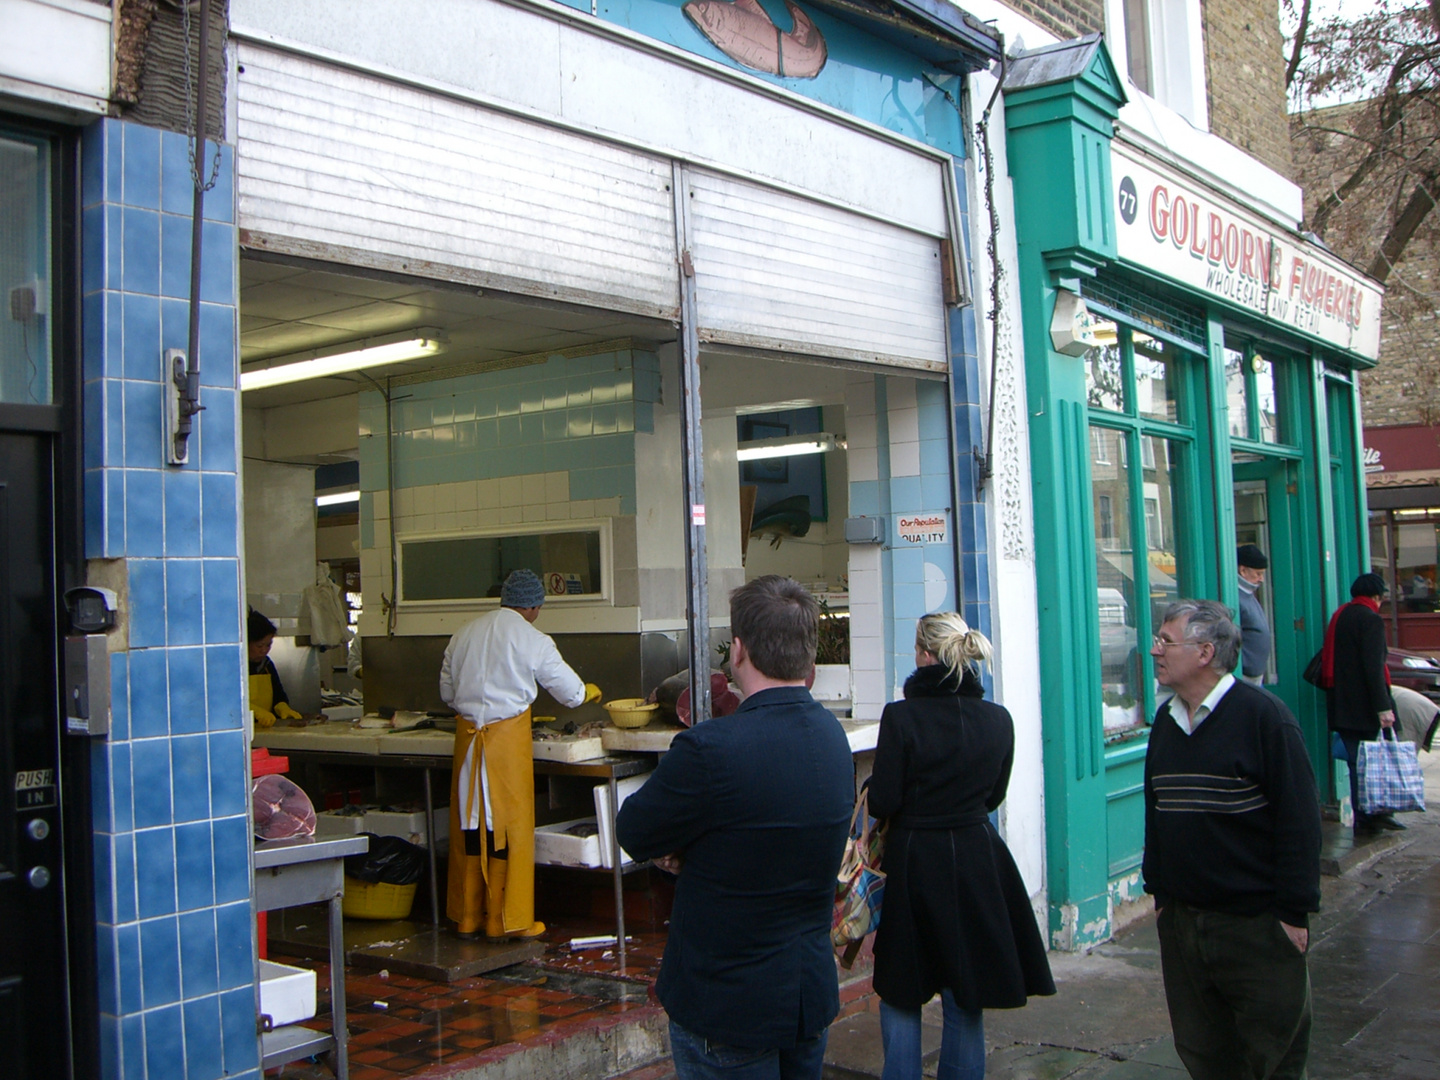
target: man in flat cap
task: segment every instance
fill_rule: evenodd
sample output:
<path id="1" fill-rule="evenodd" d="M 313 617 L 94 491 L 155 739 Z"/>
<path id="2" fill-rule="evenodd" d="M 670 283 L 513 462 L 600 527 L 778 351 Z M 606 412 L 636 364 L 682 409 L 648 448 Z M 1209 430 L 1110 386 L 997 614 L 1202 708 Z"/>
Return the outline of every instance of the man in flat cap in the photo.
<path id="1" fill-rule="evenodd" d="M 475 936 L 482 927 L 490 940 L 539 936 L 546 926 L 534 920 L 534 790 L 530 709 L 537 695 L 537 681 L 563 706 L 571 709 L 600 698 L 600 691 L 593 683 L 584 683 L 561 656 L 552 638 L 532 626 L 545 600 L 545 588 L 533 571 L 518 568 L 507 577 L 501 591 L 501 607 L 470 622 L 453 636 L 446 647 L 440 677 L 440 696 L 460 714 L 456 730 L 450 814 L 450 852 L 447 914 L 462 937 Z"/>
<path id="2" fill-rule="evenodd" d="M 1268 558 L 1256 544 L 1243 544 L 1237 550 L 1239 585 L 1239 620 L 1242 636 L 1241 670 L 1244 680 L 1256 686 L 1262 685 L 1272 647 L 1272 636 L 1265 610 L 1257 594 L 1268 568 Z"/>

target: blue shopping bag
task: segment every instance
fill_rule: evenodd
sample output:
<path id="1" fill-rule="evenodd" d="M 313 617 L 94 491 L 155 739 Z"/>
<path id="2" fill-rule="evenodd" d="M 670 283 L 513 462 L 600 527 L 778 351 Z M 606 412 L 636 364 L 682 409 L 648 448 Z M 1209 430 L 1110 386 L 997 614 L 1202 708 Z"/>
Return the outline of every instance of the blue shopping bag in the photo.
<path id="1" fill-rule="evenodd" d="M 1375 741 L 1360 741 L 1357 765 L 1357 783 L 1361 812 L 1370 815 L 1425 810 L 1424 783 L 1414 742 L 1398 742 L 1392 729 L 1383 729 Z"/>

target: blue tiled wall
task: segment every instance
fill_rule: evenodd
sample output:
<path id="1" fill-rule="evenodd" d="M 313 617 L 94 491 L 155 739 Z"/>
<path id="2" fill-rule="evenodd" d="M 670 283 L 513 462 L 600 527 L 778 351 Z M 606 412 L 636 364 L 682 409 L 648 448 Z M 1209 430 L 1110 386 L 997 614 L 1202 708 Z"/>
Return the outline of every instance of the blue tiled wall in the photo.
<path id="1" fill-rule="evenodd" d="M 239 397 L 236 370 L 237 249 L 234 224 L 233 153 L 224 147 L 218 183 L 206 196 L 201 283 L 201 402 L 189 464 L 178 469 L 164 464 L 161 386 L 162 350 L 187 347 L 191 189 L 187 142 L 181 135 L 106 119 L 87 128 L 82 141 L 82 305 L 84 392 L 85 539 L 88 558 L 124 560 L 128 577 L 128 649 L 111 655 L 113 722 L 111 735 L 92 744 L 102 1055 L 105 1078 L 258 1076 L 246 741 L 242 723 L 243 663 L 237 495 Z"/>

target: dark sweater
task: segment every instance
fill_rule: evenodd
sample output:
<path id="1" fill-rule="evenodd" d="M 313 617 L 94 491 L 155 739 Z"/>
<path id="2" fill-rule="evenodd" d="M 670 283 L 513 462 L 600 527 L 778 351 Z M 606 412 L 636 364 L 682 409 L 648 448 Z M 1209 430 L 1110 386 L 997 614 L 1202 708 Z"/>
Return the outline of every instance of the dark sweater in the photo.
<path id="1" fill-rule="evenodd" d="M 1201 909 L 1239 914 L 1272 913 L 1290 926 L 1307 927 L 1309 913 L 1319 910 L 1320 809 L 1313 769 L 1296 721 L 1282 701 L 1264 691 L 1237 680 L 1193 734 L 1187 735 L 1172 718 L 1169 701 L 1158 710 L 1150 737 L 1145 766 L 1146 839 L 1143 866 L 1145 888 L 1161 907 L 1171 898 Z"/>

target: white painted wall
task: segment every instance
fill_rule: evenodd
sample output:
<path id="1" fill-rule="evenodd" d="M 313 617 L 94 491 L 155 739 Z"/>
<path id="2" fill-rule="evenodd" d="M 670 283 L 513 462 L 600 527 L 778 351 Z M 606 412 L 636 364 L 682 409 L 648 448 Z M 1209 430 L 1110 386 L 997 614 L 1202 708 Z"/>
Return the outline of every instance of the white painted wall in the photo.
<path id="1" fill-rule="evenodd" d="M 112 85 L 112 16 L 110 6 L 88 0 L 0 0 L 0 91 L 0 105 L 9 97 L 45 109 L 59 109 L 104 115 Z"/>
<path id="2" fill-rule="evenodd" d="M 359 432 L 358 394 L 349 395 L 266 409 L 244 408 L 242 412 L 243 448 L 247 457 L 281 460 L 334 460 L 357 457 Z"/>
<path id="3" fill-rule="evenodd" d="M 316 540 L 313 467 L 247 459 L 243 472 L 245 548 L 245 581 L 249 603 L 275 621 L 284 635 L 308 631 L 292 620 L 298 619 L 301 592 L 315 580 Z"/>

